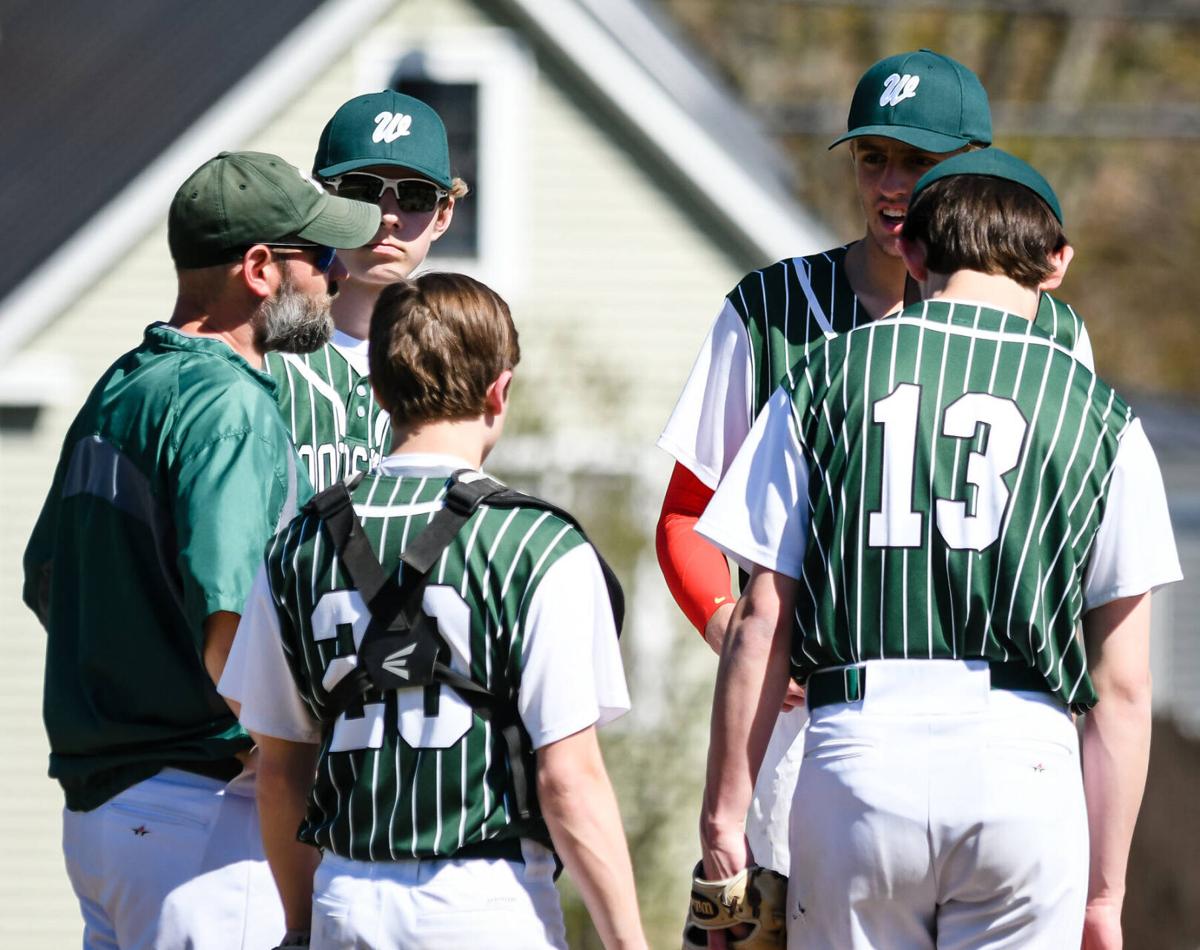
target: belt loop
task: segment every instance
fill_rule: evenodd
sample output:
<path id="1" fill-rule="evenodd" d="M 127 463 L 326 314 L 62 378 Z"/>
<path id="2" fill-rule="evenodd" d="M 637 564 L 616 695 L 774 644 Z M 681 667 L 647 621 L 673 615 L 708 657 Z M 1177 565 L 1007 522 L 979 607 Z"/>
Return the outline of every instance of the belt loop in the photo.
<path id="1" fill-rule="evenodd" d="M 862 698 L 862 678 L 860 675 L 861 671 L 859 667 L 844 667 L 843 672 L 845 699 L 846 703 L 859 702 Z"/>

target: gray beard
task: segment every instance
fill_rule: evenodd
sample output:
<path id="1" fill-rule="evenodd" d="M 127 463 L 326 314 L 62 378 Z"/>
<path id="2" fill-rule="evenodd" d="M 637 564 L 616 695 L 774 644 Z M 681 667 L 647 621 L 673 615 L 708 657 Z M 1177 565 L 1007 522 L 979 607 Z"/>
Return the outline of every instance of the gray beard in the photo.
<path id="1" fill-rule="evenodd" d="M 330 310 L 330 298 L 326 293 L 315 297 L 297 290 L 287 270 L 283 269 L 281 285 L 278 292 L 262 304 L 255 325 L 255 338 L 260 352 L 277 351 L 292 353 L 311 353 L 328 343 L 332 336 L 334 325 Z"/>

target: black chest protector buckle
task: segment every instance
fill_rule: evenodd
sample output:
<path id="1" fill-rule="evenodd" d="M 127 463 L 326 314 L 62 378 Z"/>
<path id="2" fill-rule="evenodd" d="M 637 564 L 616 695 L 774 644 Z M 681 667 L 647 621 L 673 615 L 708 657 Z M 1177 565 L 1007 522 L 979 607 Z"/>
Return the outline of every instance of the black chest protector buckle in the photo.
<path id="1" fill-rule="evenodd" d="M 362 478 L 361 473 L 315 495 L 304 509 L 320 517 L 348 575 L 365 602 L 371 617 L 357 652 L 358 665 L 331 689 L 326 707 L 330 720 L 361 704 L 366 692 L 425 687 L 426 715 L 436 715 L 438 685 L 450 686 L 482 717 L 499 730 L 506 742 L 518 813 L 525 820 L 532 815 L 532 797 L 523 763 L 521 731 L 512 695 L 500 696 L 449 667 L 450 651 L 433 618 L 424 613 L 422 602 L 430 571 L 482 502 L 492 507 L 533 507 L 549 511 L 582 531 L 577 521 L 568 513 L 546 501 L 513 490 L 477 472 L 463 469 L 453 474 L 442 508 L 402 553 L 403 582 L 396 582 L 395 573 L 385 571 L 369 542 L 354 511 L 350 492 Z M 624 601 L 620 584 L 610 567 L 596 552 L 608 589 L 618 636 L 623 625 Z"/>
<path id="2" fill-rule="evenodd" d="M 395 623 L 383 634 L 363 643 L 358 653 L 359 662 L 366 670 L 374 686 L 379 690 L 401 689 L 419 685 L 428 685 L 435 682 L 435 668 L 440 654 L 447 649 L 435 624 L 430 624 L 423 611 L 417 618 L 414 627 L 407 629 L 398 629 Z"/>

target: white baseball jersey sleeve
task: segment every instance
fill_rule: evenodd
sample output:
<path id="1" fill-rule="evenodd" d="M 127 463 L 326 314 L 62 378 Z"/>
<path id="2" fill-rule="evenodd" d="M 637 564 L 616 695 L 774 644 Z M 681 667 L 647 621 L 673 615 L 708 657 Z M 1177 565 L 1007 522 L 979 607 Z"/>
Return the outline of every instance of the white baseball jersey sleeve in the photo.
<path id="1" fill-rule="evenodd" d="M 705 537 L 747 571 L 755 564 L 794 578 L 801 577 L 809 519 L 808 497 L 809 465 L 792 421 L 792 404 L 788 392 L 780 386 L 757 419 L 694 530 Z"/>
<path id="2" fill-rule="evenodd" d="M 754 375 L 752 355 L 745 324 L 727 299 L 723 308 L 706 337 L 679 399 L 657 444 L 711 488 L 715 488 L 747 436 L 754 418 L 752 392 Z"/>
<path id="3" fill-rule="evenodd" d="M 1107 493 L 1105 512 L 1095 539 L 1084 581 L 1084 610 L 1090 610 L 1116 599 L 1138 595 L 1182 578 L 1161 475 L 1157 461 L 1139 420 L 1135 419 L 1121 441 Z"/>

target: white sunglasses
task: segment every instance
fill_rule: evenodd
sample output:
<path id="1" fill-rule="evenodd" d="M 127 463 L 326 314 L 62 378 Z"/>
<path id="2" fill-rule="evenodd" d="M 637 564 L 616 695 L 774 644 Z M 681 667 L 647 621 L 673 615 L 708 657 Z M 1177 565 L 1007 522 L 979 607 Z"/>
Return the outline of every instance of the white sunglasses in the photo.
<path id="1" fill-rule="evenodd" d="M 400 211 L 408 213 L 427 213 L 436 210 L 438 204 L 449 196 L 449 192 L 422 178 L 390 178 L 367 172 L 351 172 L 324 180 L 338 196 L 377 204 L 387 190 L 393 191 Z"/>

